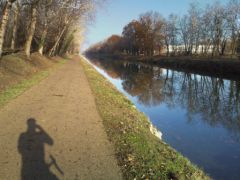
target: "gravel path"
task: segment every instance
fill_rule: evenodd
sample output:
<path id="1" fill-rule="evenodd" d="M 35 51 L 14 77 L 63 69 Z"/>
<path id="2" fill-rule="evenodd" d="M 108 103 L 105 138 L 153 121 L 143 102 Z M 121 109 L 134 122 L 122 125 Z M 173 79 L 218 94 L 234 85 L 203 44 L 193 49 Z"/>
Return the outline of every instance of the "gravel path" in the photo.
<path id="1" fill-rule="evenodd" d="M 79 57 L 75 57 L 74 59 L 69 61 L 63 66 L 54 72 L 47 78 L 18 97 L 0 110 L 0 122 L 1 126 L 0 133 L 0 179 L 6 179 L 13 180 L 17 179 L 32 180 L 44 180 L 67 179 L 71 180 L 78 179 L 117 179 L 122 179 L 121 173 L 114 155 L 114 151 L 112 146 L 108 140 L 100 117 L 97 111 L 93 96 L 87 80 L 79 61 Z"/>

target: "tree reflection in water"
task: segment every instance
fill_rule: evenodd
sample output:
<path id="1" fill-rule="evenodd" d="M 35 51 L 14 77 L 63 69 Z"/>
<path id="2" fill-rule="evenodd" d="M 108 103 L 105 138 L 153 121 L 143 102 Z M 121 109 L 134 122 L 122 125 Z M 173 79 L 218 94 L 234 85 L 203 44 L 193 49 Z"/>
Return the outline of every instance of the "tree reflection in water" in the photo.
<path id="1" fill-rule="evenodd" d="M 216 126 L 221 125 L 232 133 L 234 134 L 236 140 L 240 140 L 240 80 L 225 80 L 220 78 L 205 76 L 183 72 L 179 72 L 162 68 L 160 67 L 142 63 L 137 63 L 100 60 L 92 60 L 93 63 L 99 67 L 105 70 L 108 75 L 114 78 L 121 78 L 123 81 L 122 85 L 125 91 L 127 91 L 130 95 L 138 98 L 139 103 L 143 104 L 148 107 L 160 105 L 162 103 L 166 103 L 170 109 L 178 106 L 187 109 L 187 113 L 188 121 L 190 122 L 194 120 L 193 116 L 200 115 L 202 120 L 212 126 Z"/>

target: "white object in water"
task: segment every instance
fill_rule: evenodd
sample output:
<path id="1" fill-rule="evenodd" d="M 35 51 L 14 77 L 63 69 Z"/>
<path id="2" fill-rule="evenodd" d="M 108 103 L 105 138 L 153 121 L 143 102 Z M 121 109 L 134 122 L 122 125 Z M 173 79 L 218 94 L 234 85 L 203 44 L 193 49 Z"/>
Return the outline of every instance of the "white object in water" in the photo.
<path id="1" fill-rule="evenodd" d="M 151 133 L 160 139 L 162 139 L 162 133 L 158 130 L 156 129 L 158 128 L 154 127 L 151 123 L 150 125 L 150 129 Z"/>

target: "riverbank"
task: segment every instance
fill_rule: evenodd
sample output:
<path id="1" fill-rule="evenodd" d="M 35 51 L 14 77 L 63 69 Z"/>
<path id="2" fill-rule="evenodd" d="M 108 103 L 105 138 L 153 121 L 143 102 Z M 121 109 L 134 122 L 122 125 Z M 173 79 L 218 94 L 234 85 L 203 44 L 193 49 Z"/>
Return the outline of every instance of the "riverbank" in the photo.
<path id="1" fill-rule="evenodd" d="M 185 71 L 185 72 L 211 76 L 218 77 L 222 77 L 226 79 L 233 79 L 231 80 L 239 79 L 240 75 L 240 61 L 235 59 L 225 58 L 200 57 L 196 57 L 182 56 L 178 57 L 172 56 L 174 57 L 158 56 L 151 57 L 137 56 L 132 56 L 116 54 L 91 54 L 87 56 L 89 56 L 94 58 L 103 59 L 122 60 L 133 62 L 138 62 L 145 63 L 162 66 L 162 67 L 167 68 L 168 68 L 179 71 Z"/>
<path id="2" fill-rule="evenodd" d="M 11 100 L 15 98 L 21 94 L 26 90 L 32 86 L 38 83 L 49 75 L 54 69 L 60 65 L 65 63 L 65 60 L 63 58 L 59 57 L 48 58 L 36 53 L 32 54 L 30 58 L 27 58 L 24 54 L 19 53 L 3 56 L 0 60 L 0 108 Z"/>
<path id="3" fill-rule="evenodd" d="M 115 146 L 115 150 L 117 158 L 125 179 L 204 179 L 211 179 L 203 173 L 204 172 L 194 165 L 191 162 L 181 155 L 168 145 L 155 136 L 150 131 L 150 123 L 148 119 L 144 114 L 139 112 L 131 102 L 124 96 L 108 81 L 103 77 L 90 65 L 86 61 L 81 61 L 81 63 L 87 76 L 94 95 L 98 110 L 103 120 L 104 126 L 110 140 Z"/>

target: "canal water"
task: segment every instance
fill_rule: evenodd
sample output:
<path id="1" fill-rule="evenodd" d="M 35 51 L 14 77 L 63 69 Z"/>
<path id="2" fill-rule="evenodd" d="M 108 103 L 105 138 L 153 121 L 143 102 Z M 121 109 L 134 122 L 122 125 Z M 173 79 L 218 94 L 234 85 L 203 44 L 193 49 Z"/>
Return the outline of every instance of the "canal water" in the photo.
<path id="1" fill-rule="evenodd" d="M 163 140 L 200 167 L 208 174 L 215 179 L 240 179 L 240 77 L 233 80 L 222 79 L 221 77 L 213 77 L 171 70 L 155 65 L 120 61 L 91 59 L 90 61 L 99 72 L 109 80 L 136 105 L 137 108 L 148 116 L 153 124 L 161 131 Z"/>

